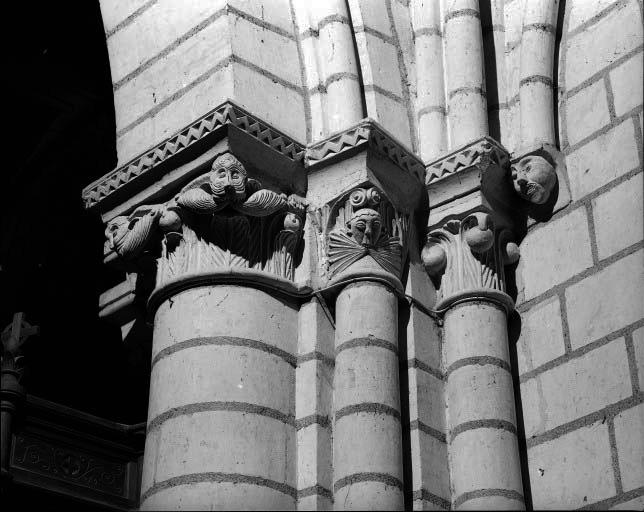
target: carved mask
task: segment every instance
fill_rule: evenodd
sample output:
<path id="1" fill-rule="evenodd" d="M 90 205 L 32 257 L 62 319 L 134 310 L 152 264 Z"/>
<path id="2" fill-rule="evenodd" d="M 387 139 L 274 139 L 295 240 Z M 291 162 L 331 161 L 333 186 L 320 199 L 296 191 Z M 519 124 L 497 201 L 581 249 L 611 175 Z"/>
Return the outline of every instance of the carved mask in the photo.
<path id="1" fill-rule="evenodd" d="M 512 167 L 512 177 L 515 190 L 521 197 L 535 204 L 542 204 L 547 201 L 556 183 L 556 173 L 552 165 L 546 159 L 534 155 L 525 157 Z"/>
<path id="2" fill-rule="evenodd" d="M 355 242 L 365 247 L 374 247 L 380 236 L 382 225 L 380 214 L 376 211 L 368 208 L 364 208 L 354 213 L 347 225 Z"/>
<path id="3" fill-rule="evenodd" d="M 225 198 L 232 202 L 238 202 L 243 201 L 246 197 L 246 191 L 247 175 L 246 171 L 240 162 L 230 153 L 226 153 L 215 160 L 212 166 L 211 177 L 211 188 L 214 196 L 222 199 Z"/>

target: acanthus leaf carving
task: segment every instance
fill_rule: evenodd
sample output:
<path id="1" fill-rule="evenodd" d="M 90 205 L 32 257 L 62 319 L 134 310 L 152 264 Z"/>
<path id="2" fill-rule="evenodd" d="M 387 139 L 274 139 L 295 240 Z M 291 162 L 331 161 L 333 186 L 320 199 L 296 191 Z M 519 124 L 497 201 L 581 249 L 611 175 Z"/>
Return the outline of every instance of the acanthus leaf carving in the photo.
<path id="1" fill-rule="evenodd" d="M 518 247 L 512 239 L 510 230 L 496 230 L 490 214 L 483 212 L 476 212 L 460 220 L 456 219 L 447 220 L 440 228 L 431 231 L 428 235 L 421 257 L 426 270 L 433 279 L 440 284 L 438 291 L 439 303 L 462 292 L 477 290 L 492 290 L 506 292 L 504 266 L 518 260 Z"/>

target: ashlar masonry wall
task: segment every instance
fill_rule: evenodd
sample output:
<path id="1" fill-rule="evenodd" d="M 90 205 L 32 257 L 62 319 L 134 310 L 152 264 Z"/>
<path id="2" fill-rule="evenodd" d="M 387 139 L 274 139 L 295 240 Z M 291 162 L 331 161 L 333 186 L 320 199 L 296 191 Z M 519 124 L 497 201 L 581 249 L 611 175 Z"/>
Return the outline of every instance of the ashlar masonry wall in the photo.
<path id="1" fill-rule="evenodd" d="M 518 366 L 532 503 L 535 509 L 585 507 L 640 509 L 644 506 L 644 280 L 642 177 L 642 1 L 567 1 L 559 59 L 559 133 L 561 148 L 566 157 L 572 202 L 546 224 L 533 225 L 521 246 L 522 256 L 517 271 L 521 325 L 517 346 Z M 506 2 L 509 8 L 520 1 Z"/>

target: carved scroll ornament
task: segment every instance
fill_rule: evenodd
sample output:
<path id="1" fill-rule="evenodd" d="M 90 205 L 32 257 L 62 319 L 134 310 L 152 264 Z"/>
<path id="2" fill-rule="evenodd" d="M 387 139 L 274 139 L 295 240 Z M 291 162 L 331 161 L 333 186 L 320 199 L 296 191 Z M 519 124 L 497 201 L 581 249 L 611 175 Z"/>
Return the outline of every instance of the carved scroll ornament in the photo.
<path id="1" fill-rule="evenodd" d="M 193 180 L 170 201 L 161 205 L 141 206 L 128 216 L 117 217 L 108 224 L 106 234 L 109 247 L 125 260 L 135 259 L 157 239 L 161 238 L 161 253 L 157 263 L 157 285 L 187 273 L 211 271 L 223 267 L 252 268 L 273 273 L 288 279 L 293 279 L 296 249 L 301 238 L 306 201 L 298 196 L 285 194 L 262 188 L 259 182 L 247 176 L 246 168 L 231 154 L 226 152 L 215 160 L 210 172 Z"/>
<path id="2" fill-rule="evenodd" d="M 348 196 L 342 199 L 326 212 L 328 216 L 326 224 L 326 252 L 321 259 L 324 271 L 331 277 L 349 268 L 364 257 L 369 256 L 381 267 L 395 276 L 400 277 L 403 255 L 403 240 L 406 235 L 408 218 L 394 210 L 392 206 L 382 197 L 380 192 L 376 187 L 354 189 Z"/>

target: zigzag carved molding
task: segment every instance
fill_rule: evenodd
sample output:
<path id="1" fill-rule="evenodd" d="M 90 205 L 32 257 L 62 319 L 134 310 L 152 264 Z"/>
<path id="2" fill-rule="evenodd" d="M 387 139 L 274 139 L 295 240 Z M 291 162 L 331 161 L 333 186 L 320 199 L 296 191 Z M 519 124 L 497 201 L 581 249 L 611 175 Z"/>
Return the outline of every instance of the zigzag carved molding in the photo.
<path id="1" fill-rule="evenodd" d="M 460 170 L 477 164 L 484 156 L 489 158 L 500 166 L 504 167 L 509 164 L 509 155 L 505 149 L 493 139 L 488 137 L 483 137 L 427 165 L 426 186 L 434 182 L 456 173 Z"/>
<path id="2" fill-rule="evenodd" d="M 359 124 L 327 139 L 308 146 L 306 159 L 309 166 L 324 161 L 344 152 L 358 147 L 364 144 L 370 144 L 387 157 L 396 165 L 413 175 L 423 183 L 425 172 L 425 167 L 419 159 L 374 122 L 370 119 L 366 119 Z"/>
<path id="3" fill-rule="evenodd" d="M 226 102 L 214 109 L 198 120 L 144 154 L 136 158 L 90 185 L 83 192 L 83 198 L 86 208 L 90 208 L 104 199 L 122 186 L 150 170 L 172 156 L 181 152 L 210 133 L 226 125 L 232 125 L 242 130 L 295 162 L 303 161 L 305 148 L 287 136 L 276 130 L 231 102 Z"/>

